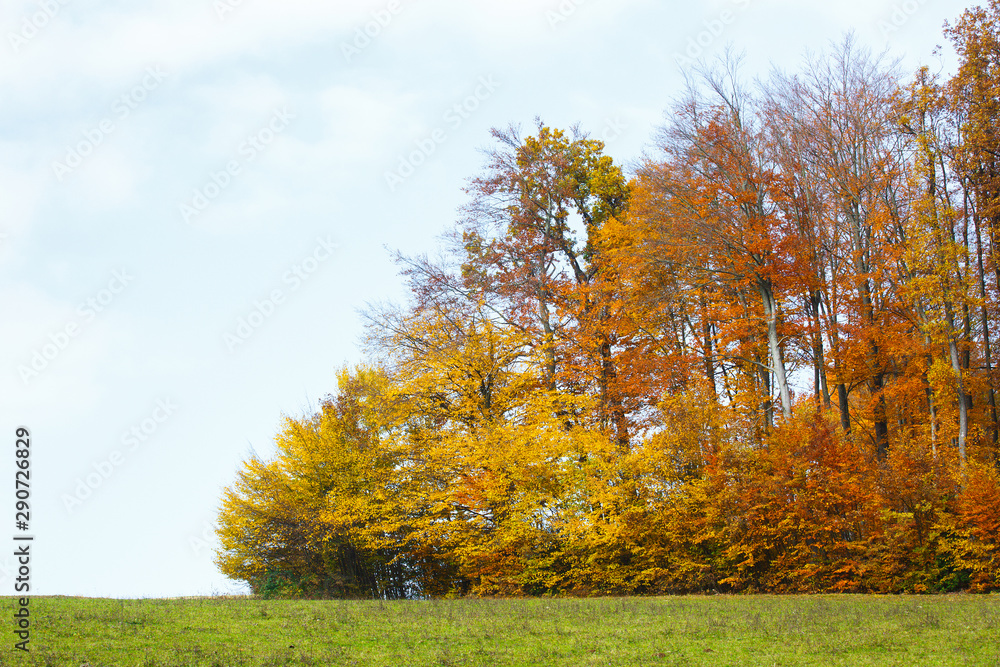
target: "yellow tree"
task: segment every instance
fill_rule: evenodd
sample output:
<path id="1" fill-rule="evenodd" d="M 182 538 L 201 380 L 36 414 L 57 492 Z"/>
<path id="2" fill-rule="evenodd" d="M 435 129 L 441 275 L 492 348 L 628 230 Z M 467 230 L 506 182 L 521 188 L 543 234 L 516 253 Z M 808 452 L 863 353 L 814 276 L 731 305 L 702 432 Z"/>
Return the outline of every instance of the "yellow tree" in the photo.
<path id="1" fill-rule="evenodd" d="M 340 388 L 337 397 L 329 399 L 318 414 L 306 419 L 286 419 L 282 432 L 276 437 L 277 457 L 268 463 L 255 456 L 245 463 L 234 485 L 224 491 L 218 520 L 220 545 L 216 563 L 226 576 L 247 582 L 255 593 L 301 596 L 401 598 L 410 595 L 420 582 L 411 565 L 387 539 L 376 547 L 372 535 L 385 530 L 386 521 L 374 514 L 390 491 L 395 464 L 383 441 L 393 427 L 392 411 L 385 402 L 386 378 L 375 370 L 361 368 L 354 372 L 342 371 L 338 377 Z"/>
<path id="2" fill-rule="evenodd" d="M 628 448 L 635 425 L 629 423 L 644 398 L 645 384 L 638 375 L 622 375 L 631 370 L 620 358 L 621 351 L 632 348 L 631 339 L 637 332 L 624 322 L 616 306 L 617 278 L 604 258 L 600 232 L 626 212 L 630 193 L 621 169 L 603 151 L 603 144 L 574 130 L 570 133 L 539 124 L 536 136 L 522 137 L 517 128 L 492 131 L 499 145 L 489 153 L 484 174 L 471 180 L 467 190 L 471 196 L 460 240 L 463 257 L 462 287 L 472 300 L 483 299 L 506 323 L 523 331 L 542 358 L 542 379 L 548 389 L 598 396 L 600 408 L 597 414 L 602 427 L 612 432 L 623 451 Z"/>
<path id="3" fill-rule="evenodd" d="M 1000 284 L 1000 265 L 996 250 L 1000 241 L 1000 154 L 996 148 L 1000 143 L 1000 131 L 997 121 L 1000 116 L 1000 94 L 997 89 L 1000 78 L 1000 2 L 991 0 L 986 6 L 968 9 L 954 25 L 948 25 L 945 32 L 952 42 L 960 58 L 959 72 L 947 83 L 947 94 L 958 135 L 952 156 L 955 171 L 963 186 L 965 216 L 971 219 L 975 235 L 979 296 L 981 302 L 979 315 L 988 388 L 987 401 L 990 407 L 990 432 L 995 455 L 1000 466 L 1000 432 L 997 415 L 991 333 L 994 329 L 997 289 Z"/>
<path id="4" fill-rule="evenodd" d="M 929 340 L 943 345 L 947 350 L 958 412 L 957 444 L 962 467 L 966 462 L 966 445 L 969 433 L 968 364 L 962 364 L 963 350 L 967 345 L 961 314 L 970 312 L 970 292 L 967 247 L 955 237 L 960 215 L 952 201 L 954 186 L 947 164 L 946 100 L 940 87 L 931 79 L 927 69 L 923 68 L 914 84 L 909 88 L 905 106 L 907 113 L 902 122 L 914 140 L 914 160 L 912 180 L 914 207 L 909 223 L 906 261 L 912 277 L 906 285 L 916 303 L 916 311 L 922 315 L 922 325 Z M 935 426 L 932 422 L 931 431 L 934 436 Z"/>

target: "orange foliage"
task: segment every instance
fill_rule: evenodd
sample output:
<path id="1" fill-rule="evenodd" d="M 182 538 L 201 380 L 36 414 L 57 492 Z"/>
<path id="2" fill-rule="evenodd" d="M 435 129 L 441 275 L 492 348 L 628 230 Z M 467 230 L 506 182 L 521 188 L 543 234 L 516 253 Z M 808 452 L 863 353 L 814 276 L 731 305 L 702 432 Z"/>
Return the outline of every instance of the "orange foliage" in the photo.
<path id="1" fill-rule="evenodd" d="M 741 80 L 736 61 L 703 73 L 675 108 L 631 183 L 597 140 L 538 124 L 536 135 L 523 137 L 517 128 L 496 131 L 484 173 L 469 182 L 470 201 L 442 262 L 400 258 L 412 294 L 408 305 L 369 310 L 369 350 L 378 368 L 340 374 L 341 393 L 312 418 L 287 421 L 275 462 L 251 460 L 224 498 L 220 522 L 222 570 L 260 589 L 299 594 L 390 597 L 648 594 L 687 592 L 917 592 L 1000 589 L 1000 484 L 994 339 L 1000 304 L 1000 164 L 995 155 L 1000 98 L 1000 0 L 970 12 L 948 31 L 964 60 L 954 80 L 939 85 L 924 69 L 904 88 L 890 65 L 846 40 L 832 54 L 811 59 L 798 77 L 777 74 L 753 90 Z"/>

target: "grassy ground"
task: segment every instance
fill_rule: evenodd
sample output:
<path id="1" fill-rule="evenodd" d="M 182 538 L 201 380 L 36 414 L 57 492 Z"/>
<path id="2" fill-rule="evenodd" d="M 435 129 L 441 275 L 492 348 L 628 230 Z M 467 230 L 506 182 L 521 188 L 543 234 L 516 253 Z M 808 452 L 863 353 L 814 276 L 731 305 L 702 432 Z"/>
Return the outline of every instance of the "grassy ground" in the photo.
<path id="1" fill-rule="evenodd" d="M 293 665 L 685 665 L 740 666 L 841 665 L 1000 666 L 1000 596 L 953 595 L 913 597 L 855 596 L 803 597 L 762 596 L 599 599 L 470 600 L 419 602 L 330 602 L 211 599 L 122 601 L 67 598 L 32 598 L 32 651 L 28 657 L 13 651 L 13 599 L 4 599 L 8 628 L 1 631 L 0 664 L 72 667 L 114 665 L 228 666 Z"/>

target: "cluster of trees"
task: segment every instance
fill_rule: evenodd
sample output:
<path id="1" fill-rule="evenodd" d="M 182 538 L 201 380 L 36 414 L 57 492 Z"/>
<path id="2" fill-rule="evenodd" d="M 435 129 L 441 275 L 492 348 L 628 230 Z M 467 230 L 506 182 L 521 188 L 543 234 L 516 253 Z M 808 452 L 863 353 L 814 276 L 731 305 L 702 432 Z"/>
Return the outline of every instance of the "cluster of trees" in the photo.
<path id="1" fill-rule="evenodd" d="M 530 137 L 513 128 L 497 131 L 484 173 L 468 182 L 469 203 L 446 243 L 445 260 L 399 257 L 412 297 L 407 305 L 369 308 L 369 364 L 340 372 L 337 392 L 311 418 L 286 420 L 274 461 L 250 460 L 222 500 L 218 565 L 260 594 L 390 598 L 445 595 L 637 594 L 718 590 L 775 592 L 989 590 L 1000 587 L 1000 458 L 995 351 L 1000 307 L 1000 0 L 945 28 L 962 61 L 955 77 L 941 82 L 925 68 L 904 82 L 890 63 L 846 40 L 833 53 L 813 58 L 795 75 L 780 73 L 752 86 L 744 82 L 733 59 L 697 73 L 631 179 L 588 136 L 542 126 Z"/>

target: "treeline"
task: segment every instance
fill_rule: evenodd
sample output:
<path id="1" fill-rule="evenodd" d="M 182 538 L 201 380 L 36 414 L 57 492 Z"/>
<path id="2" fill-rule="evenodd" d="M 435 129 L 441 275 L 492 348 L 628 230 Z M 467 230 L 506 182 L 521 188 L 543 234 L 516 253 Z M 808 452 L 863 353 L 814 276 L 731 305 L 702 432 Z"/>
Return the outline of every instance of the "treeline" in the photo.
<path id="1" fill-rule="evenodd" d="M 945 27 L 961 59 L 956 76 L 942 82 L 925 68 L 905 80 L 890 62 L 845 40 L 834 52 L 811 59 L 795 74 L 777 72 L 753 86 L 741 78 L 734 58 L 697 73 L 631 178 L 587 135 L 544 127 L 525 137 L 515 128 L 496 131 L 484 171 L 467 184 L 468 204 L 445 244 L 443 260 L 398 257 L 412 293 L 409 304 L 369 308 L 368 365 L 340 372 L 337 391 L 312 418 L 287 420 L 274 461 L 250 460 L 222 500 L 220 570 L 261 594 L 345 597 L 649 594 L 709 591 L 868 592 L 988 591 L 1000 585 L 1000 455 L 996 390 L 1000 275 L 1000 0 Z"/>

